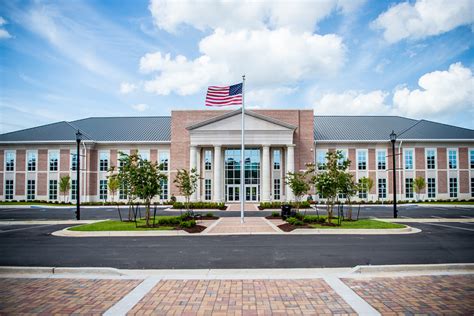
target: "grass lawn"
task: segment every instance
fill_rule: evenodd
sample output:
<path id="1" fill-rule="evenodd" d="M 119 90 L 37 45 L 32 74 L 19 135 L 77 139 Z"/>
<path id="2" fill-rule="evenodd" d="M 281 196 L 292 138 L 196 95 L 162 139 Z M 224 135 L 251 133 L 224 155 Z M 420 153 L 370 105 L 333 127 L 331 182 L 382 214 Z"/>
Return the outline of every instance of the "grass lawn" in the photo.
<path id="1" fill-rule="evenodd" d="M 99 222 L 95 223 L 76 226 L 68 229 L 74 231 L 134 231 L 155 230 L 173 230 L 176 228 L 172 226 L 162 226 L 150 228 L 136 227 L 134 222 L 124 222 L 108 220 L 108 221 Z M 145 226 L 145 220 L 138 221 L 138 226 Z"/>
<path id="2" fill-rule="evenodd" d="M 398 224 L 369 219 L 362 219 L 357 221 L 342 221 L 340 226 L 323 226 L 319 224 L 310 224 L 310 227 L 314 228 L 327 229 L 383 229 L 400 228 L 404 228 L 405 225 Z M 332 223 L 337 223 L 337 220 L 332 219 Z"/>

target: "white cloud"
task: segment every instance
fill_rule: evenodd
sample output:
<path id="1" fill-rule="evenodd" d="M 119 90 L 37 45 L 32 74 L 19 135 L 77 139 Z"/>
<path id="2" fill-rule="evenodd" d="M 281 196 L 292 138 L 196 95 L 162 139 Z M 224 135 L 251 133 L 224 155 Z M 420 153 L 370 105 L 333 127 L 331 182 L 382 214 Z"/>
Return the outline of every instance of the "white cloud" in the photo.
<path id="1" fill-rule="evenodd" d="M 283 27 L 298 31 L 313 31 L 317 23 L 334 12 L 340 12 L 344 14 L 350 13 L 360 6 L 365 0 L 323 0 L 311 2 L 307 1 L 274 1 L 268 0 L 262 1 L 238 0 L 210 2 L 206 1 L 192 1 L 152 0 L 149 7 L 156 25 L 160 28 L 174 33 L 181 24 L 189 25 L 200 30 L 221 28 L 231 31 L 244 29 L 277 28 Z"/>
<path id="2" fill-rule="evenodd" d="M 10 33 L 6 30 L 4 28 L 0 28 L 0 39 L 7 39 L 12 37 Z M 7 22 L 4 18 L 0 16 L 0 26 L 3 27 Z"/>
<path id="3" fill-rule="evenodd" d="M 136 85 L 132 83 L 122 82 L 120 86 L 120 93 L 124 94 L 128 94 L 136 90 L 137 86 Z"/>
<path id="4" fill-rule="evenodd" d="M 390 110 L 390 106 L 385 103 L 385 100 L 389 93 L 379 90 L 377 90 L 366 93 L 359 91 L 350 90 L 339 94 L 335 93 L 328 93 L 323 95 L 320 99 L 315 102 L 314 108 L 315 114 L 347 115 L 368 115 L 387 114 Z"/>
<path id="5" fill-rule="evenodd" d="M 246 74 L 253 87 L 259 88 L 275 85 L 286 85 L 318 75 L 330 76 L 339 70 L 344 63 L 345 55 L 345 47 L 340 37 L 332 34 L 322 36 L 317 34 L 292 32 L 288 29 L 281 28 L 276 30 L 261 29 L 252 31 L 246 30 L 228 32 L 222 29 L 218 29 L 210 35 L 202 39 L 199 45 L 201 56 L 193 60 L 189 60 L 180 54 L 174 60 L 170 55 L 159 52 L 145 55 L 140 61 L 140 70 L 145 73 L 160 72 L 154 79 L 145 83 L 145 90 L 164 95 L 175 92 L 181 95 L 193 94 L 199 91 L 210 83 L 230 82 L 240 81 L 241 75 Z"/>
<path id="6" fill-rule="evenodd" d="M 418 84 L 422 89 L 411 90 L 407 88 L 399 88 L 395 90 L 393 98 L 393 105 L 400 111 L 406 115 L 411 116 L 439 117 L 445 114 L 459 113 L 464 110 L 472 110 L 474 103 L 474 80 L 471 70 L 465 67 L 460 63 L 451 64 L 447 71 L 435 71 L 424 75 L 419 79 Z"/>
<path id="7" fill-rule="evenodd" d="M 421 39 L 430 36 L 441 34 L 449 31 L 459 26 L 474 23 L 473 4 L 472 0 L 418 0 L 413 4 L 405 2 L 396 5 L 379 15 L 372 25 L 374 28 L 383 30 L 385 40 L 392 43 L 405 39 Z"/>
<path id="8" fill-rule="evenodd" d="M 282 98 L 295 92 L 298 88 L 282 87 L 276 88 L 270 88 L 256 89 L 252 90 L 245 94 L 245 101 L 249 108 L 257 108 L 275 106 L 278 101 L 281 101 Z"/>
<path id="9" fill-rule="evenodd" d="M 143 112 L 149 109 L 149 106 L 146 104 L 140 103 L 142 104 L 137 104 L 131 105 L 131 108 L 137 111 L 142 112 Z"/>

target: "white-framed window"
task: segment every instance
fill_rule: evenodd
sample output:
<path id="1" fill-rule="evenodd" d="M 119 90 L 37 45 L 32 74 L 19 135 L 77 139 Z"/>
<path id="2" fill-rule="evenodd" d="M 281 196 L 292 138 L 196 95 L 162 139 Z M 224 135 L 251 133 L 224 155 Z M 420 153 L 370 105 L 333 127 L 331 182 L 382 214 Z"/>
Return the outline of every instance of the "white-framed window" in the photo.
<path id="1" fill-rule="evenodd" d="M 119 168 L 123 167 L 123 161 L 121 159 L 123 156 L 120 154 L 129 155 L 130 155 L 130 151 L 128 150 L 118 150 L 117 155 L 117 160 L 118 166 Z"/>
<path id="2" fill-rule="evenodd" d="M 58 180 L 49 180 L 49 192 L 48 197 L 49 195 L 49 200 L 57 200 L 58 196 Z"/>
<path id="3" fill-rule="evenodd" d="M 99 152 L 99 171 L 108 171 L 109 166 L 109 162 L 110 154 L 108 151 L 103 151 Z"/>
<path id="4" fill-rule="evenodd" d="M 362 188 L 361 186 L 361 190 L 358 191 L 358 197 L 361 199 L 366 199 L 368 196 L 367 188 Z M 358 181 L 360 186 L 361 181 L 360 178 Z"/>
<path id="5" fill-rule="evenodd" d="M 281 179 L 274 179 L 273 197 L 274 200 L 280 200 L 281 198 Z"/>
<path id="6" fill-rule="evenodd" d="M 448 168 L 451 169 L 457 169 L 457 150 L 455 149 L 448 149 Z"/>
<path id="7" fill-rule="evenodd" d="M 71 179 L 71 185 L 70 192 L 71 198 L 69 199 L 73 200 L 76 200 L 77 198 L 77 181 L 73 179 L 72 181 Z"/>
<path id="8" fill-rule="evenodd" d="M 5 180 L 5 199 L 8 200 L 12 200 L 14 197 L 14 180 L 8 179 L 10 180 Z"/>
<path id="9" fill-rule="evenodd" d="M 204 158 L 205 170 L 208 171 L 212 170 L 212 151 L 210 149 L 206 149 L 205 151 L 204 149 Z"/>
<path id="10" fill-rule="evenodd" d="M 377 170 L 385 170 L 387 169 L 386 158 L 387 155 L 385 150 L 377 150 L 376 154 L 377 160 Z"/>
<path id="11" fill-rule="evenodd" d="M 449 178 L 449 190 L 450 198 L 457 198 L 458 194 L 458 183 L 457 178 Z"/>
<path id="12" fill-rule="evenodd" d="M 436 179 L 434 178 L 427 178 L 427 194 L 428 198 L 436 198 Z"/>
<path id="13" fill-rule="evenodd" d="M 437 150 L 429 148 L 431 149 L 426 149 L 425 153 L 426 159 L 426 168 L 429 169 L 436 169 L 436 151 Z"/>
<path id="14" fill-rule="evenodd" d="M 168 179 L 166 178 L 162 179 L 160 179 L 160 183 L 161 189 L 160 199 L 164 200 L 168 200 Z"/>
<path id="15" fill-rule="evenodd" d="M 281 168 L 281 151 L 280 149 L 276 149 L 274 150 L 273 151 L 273 170 L 280 170 Z"/>
<path id="16" fill-rule="evenodd" d="M 404 149 L 404 165 L 406 170 L 413 170 L 414 153 L 413 149 Z"/>
<path id="17" fill-rule="evenodd" d="M 368 156 L 367 150 L 357 150 L 357 169 L 360 170 L 367 170 L 367 154 Z"/>
<path id="18" fill-rule="evenodd" d="M 206 201 L 207 201 L 211 200 L 212 196 L 212 180 L 210 179 L 205 179 L 204 197 Z"/>
<path id="19" fill-rule="evenodd" d="M 338 160 L 338 164 L 341 166 L 344 161 L 348 159 L 348 150 L 346 149 L 337 149 L 341 152 L 342 158 Z"/>
<path id="20" fill-rule="evenodd" d="M 474 177 L 471 177 L 470 180 L 471 196 L 472 197 L 474 197 Z"/>
<path id="21" fill-rule="evenodd" d="M 413 184 L 413 178 L 405 178 L 405 196 L 407 199 L 411 199 L 414 197 Z"/>
<path id="22" fill-rule="evenodd" d="M 150 154 L 149 150 L 139 150 L 138 154 L 141 158 L 143 160 L 148 160 L 149 162 L 150 158 Z"/>
<path id="23" fill-rule="evenodd" d="M 124 183 L 122 183 L 119 188 L 119 199 L 122 200 L 126 200 L 128 198 L 127 193 L 126 187 Z"/>
<path id="24" fill-rule="evenodd" d="M 36 171 L 37 161 L 37 155 L 36 151 L 27 151 L 27 171 Z"/>
<path id="25" fill-rule="evenodd" d="M 100 180 L 99 183 L 99 199 L 102 200 L 107 200 L 108 189 L 107 186 L 107 180 Z"/>
<path id="26" fill-rule="evenodd" d="M 58 171 L 59 165 L 59 152 L 57 151 L 50 151 L 48 152 L 49 160 L 48 158 L 49 164 L 49 171 Z"/>
<path id="27" fill-rule="evenodd" d="M 160 151 L 159 156 L 159 163 L 163 165 L 163 171 L 168 171 L 169 169 L 169 152 L 167 151 Z"/>
<path id="28" fill-rule="evenodd" d="M 36 181 L 34 180 L 27 180 L 27 200 L 34 200 L 36 195 Z"/>
<path id="29" fill-rule="evenodd" d="M 474 169 L 474 149 L 470 149 L 469 152 L 469 153 L 470 159 L 469 157 L 470 163 L 470 169 Z"/>
<path id="30" fill-rule="evenodd" d="M 6 151 L 5 156 L 5 171 L 15 171 L 15 161 L 16 155 L 15 151 Z"/>
<path id="31" fill-rule="evenodd" d="M 378 198 L 379 198 L 383 199 L 387 197 L 387 180 L 384 178 L 379 178 L 378 181 Z"/>
<path id="32" fill-rule="evenodd" d="M 71 169 L 72 171 L 76 171 L 77 169 L 77 155 L 78 154 L 75 153 L 71 154 Z"/>
<path id="33" fill-rule="evenodd" d="M 316 153 L 316 162 L 318 170 L 323 170 L 325 169 L 326 159 L 327 150 L 317 150 Z"/>

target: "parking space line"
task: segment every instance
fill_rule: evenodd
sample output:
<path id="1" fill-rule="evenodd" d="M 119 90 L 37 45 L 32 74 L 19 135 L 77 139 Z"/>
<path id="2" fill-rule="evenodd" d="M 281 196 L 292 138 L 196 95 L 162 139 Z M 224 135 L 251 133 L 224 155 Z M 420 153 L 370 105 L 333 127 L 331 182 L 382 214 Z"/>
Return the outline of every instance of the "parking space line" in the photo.
<path id="1" fill-rule="evenodd" d="M 465 228 L 461 227 L 451 226 L 437 223 L 433 223 L 421 222 L 418 224 L 423 224 L 437 226 L 449 228 L 463 230 L 471 231 L 474 232 L 474 229 Z"/>

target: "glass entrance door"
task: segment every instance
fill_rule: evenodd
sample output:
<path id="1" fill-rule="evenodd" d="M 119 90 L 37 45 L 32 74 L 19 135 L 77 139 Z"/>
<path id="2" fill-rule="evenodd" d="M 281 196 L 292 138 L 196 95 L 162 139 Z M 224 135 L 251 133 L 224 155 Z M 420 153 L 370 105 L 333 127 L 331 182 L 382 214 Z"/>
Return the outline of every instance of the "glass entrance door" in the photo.
<path id="1" fill-rule="evenodd" d="M 227 201 L 232 202 L 236 201 L 240 201 L 240 185 L 227 185 Z"/>
<path id="2" fill-rule="evenodd" d="M 246 195 L 245 197 L 246 201 L 259 201 L 259 194 L 258 190 L 259 186 L 257 185 L 246 185 L 245 188 Z"/>

